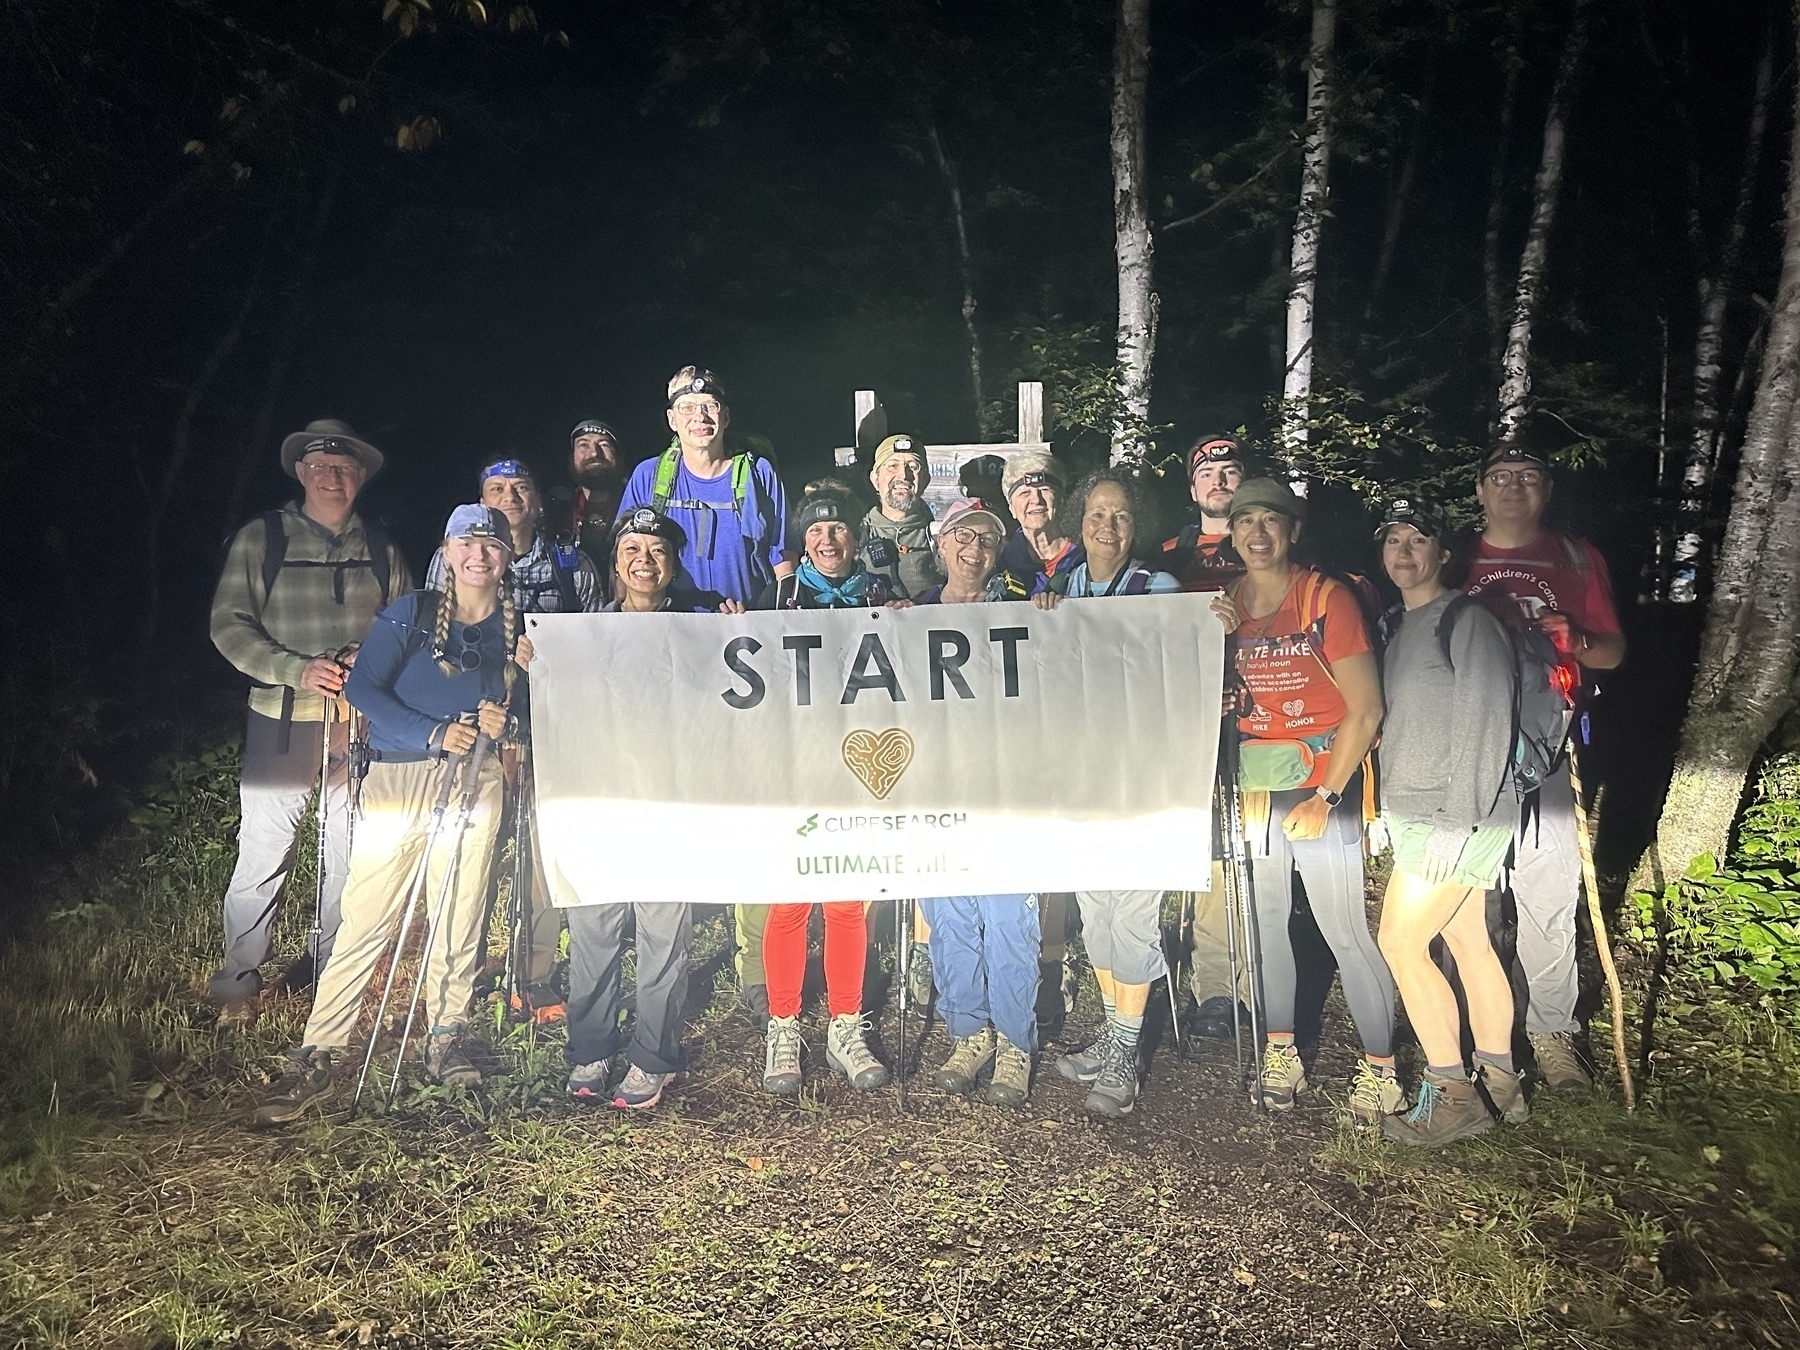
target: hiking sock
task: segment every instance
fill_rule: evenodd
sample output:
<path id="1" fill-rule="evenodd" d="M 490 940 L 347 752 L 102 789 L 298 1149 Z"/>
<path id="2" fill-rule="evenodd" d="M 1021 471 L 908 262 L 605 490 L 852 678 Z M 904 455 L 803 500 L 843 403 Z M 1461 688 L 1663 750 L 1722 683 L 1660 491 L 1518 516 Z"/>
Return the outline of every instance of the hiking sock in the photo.
<path id="1" fill-rule="evenodd" d="M 1503 1053 L 1495 1053 L 1478 1049 L 1473 1053 L 1478 1067 L 1484 1065 L 1509 1075 L 1515 1075 L 1512 1052 L 1509 1050 Z"/>
<path id="2" fill-rule="evenodd" d="M 1266 1039 L 1268 1043 L 1285 1049 L 1294 1045 L 1295 1041 L 1295 1033 L 1291 1031 L 1285 1032 L 1266 1032 Z"/>
<path id="3" fill-rule="evenodd" d="M 1135 1056 L 1144 1020 L 1142 1015 L 1128 1017 L 1122 1014 L 1112 1013 L 1110 1018 L 1113 1029 L 1114 1037 L 1131 1058 Z"/>
<path id="4" fill-rule="evenodd" d="M 1468 1072 L 1463 1064 L 1459 1063 L 1449 1066 L 1428 1065 L 1426 1071 L 1432 1077 L 1449 1082 L 1468 1082 Z"/>
<path id="5" fill-rule="evenodd" d="M 1108 1023 L 1115 1021 L 1116 1011 L 1114 999 L 1102 993 L 1104 1021 Z"/>
<path id="6" fill-rule="evenodd" d="M 1365 1055 L 1365 1058 L 1374 1072 L 1379 1076 L 1386 1079 L 1395 1079 L 1397 1075 L 1394 1055 L 1390 1054 L 1386 1056 Z"/>

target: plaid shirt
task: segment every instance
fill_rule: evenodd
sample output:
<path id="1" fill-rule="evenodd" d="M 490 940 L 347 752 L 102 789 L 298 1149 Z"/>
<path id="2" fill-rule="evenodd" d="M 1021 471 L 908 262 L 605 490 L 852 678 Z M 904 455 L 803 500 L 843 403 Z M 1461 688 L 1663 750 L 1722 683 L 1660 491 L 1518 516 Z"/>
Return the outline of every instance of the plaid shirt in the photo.
<path id="1" fill-rule="evenodd" d="M 284 564 L 274 586 L 265 590 L 263 580 L 266 535 L 259 519 L 238 530 L 231 540 L 212 606 L 211 635 L 216 647 L 233 666 L 256 682 L 249 695 L 250 709 L 275 719 L 282 716 L 288 690 L 292 690 L 292 720 L 323 721 L 324 706 L 322 698 L 298 687 L 308 661 L 361 641 L 384 600 L 368 560 L 371 556 L 361 518 L 353 513 L 335 538 L 300 512 L 299 503 L 289 503 L 279 515 L 288 539 Z M 400 549 L 389 545 L 390 600 L 412 592 L 411 575 Z"/>
<path id="2" fill-rule="evenodd" d="M 515 607 L 521 614 L 562 612 L 562 593 L 557 582 L 550 543 L 540 529 L 530 551 L 510 563 L 509 575 Z M 573 573 L 574 588 L 582 612 L 596 612 L 604 601 L 598 568 L 585 551 L 577 550 L 578 565 Z M 441 591 L 448 569 L 440 546 L 427 567 L 426 588 Z"/>

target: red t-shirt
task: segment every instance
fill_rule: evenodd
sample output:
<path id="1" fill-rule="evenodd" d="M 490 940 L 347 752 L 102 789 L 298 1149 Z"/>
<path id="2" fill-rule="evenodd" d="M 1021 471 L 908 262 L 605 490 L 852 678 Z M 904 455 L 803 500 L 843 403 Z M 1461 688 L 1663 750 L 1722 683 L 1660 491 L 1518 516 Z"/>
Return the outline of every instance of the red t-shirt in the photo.
<path id="1" fill-rule="evenodd" d="M 1162 548 L 1162 567 L 1177 577 L 1184 592 L 1201 592 L 1222 590 L 1245 571 L 1234 552 L 1221 550 L 1230 540 L 1229 533 L 1213 534 L 1201 533 L 1196 536 L 1191 549 L 1184 549 L 1182 535 L 1166 541 Z"/>
<path id="2" fill-rule="evenodd" d="M 1609 572 L 1603 559 L 1590 543 L 1540 529 L 1538 536 L 1521 548 L 1503 550 L 1478 537 L 1466 589 L 1471 594 L 1500 591 L 1513 600 L 1525 621 L 1534 622 L 1548 610 L 1565 614 L 1583 629 L 1593 634 L 1618 634 L 1621 630 L 1613 603 Z"/>
<path id="3" fill-rule="evenodd" d="M 1239 720 L 1239 731 L 1246 737 L 1271 740 L 1313 739 L 1335 731 L 1345 716 L 1346 704 L 1329 670 L 1330 665 L 1372 649 L 1359 603 L 1347 586 L 1303 568 L 1278 609 L 1262 620 L 1242 613 L 1236 635 L 1236 666 L 1255 703 L 1250 712 Z M 1324 778 L 1329 755 L 1320 753 L 1318 767 L 1306 786 L 1314 786 Z"/>

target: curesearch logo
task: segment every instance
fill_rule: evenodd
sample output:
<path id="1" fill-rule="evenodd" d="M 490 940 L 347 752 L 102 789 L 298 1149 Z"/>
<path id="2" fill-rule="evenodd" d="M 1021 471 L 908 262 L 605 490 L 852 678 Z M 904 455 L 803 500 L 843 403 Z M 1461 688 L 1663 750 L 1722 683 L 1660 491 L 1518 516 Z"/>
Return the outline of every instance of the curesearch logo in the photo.
<path id="1" fill-rule="evenodd" d="M 797 835 L 804 837 L 808 836 L 818 828 L 818 813 L 813 813 L 807 819 L 796 831 Z"/>

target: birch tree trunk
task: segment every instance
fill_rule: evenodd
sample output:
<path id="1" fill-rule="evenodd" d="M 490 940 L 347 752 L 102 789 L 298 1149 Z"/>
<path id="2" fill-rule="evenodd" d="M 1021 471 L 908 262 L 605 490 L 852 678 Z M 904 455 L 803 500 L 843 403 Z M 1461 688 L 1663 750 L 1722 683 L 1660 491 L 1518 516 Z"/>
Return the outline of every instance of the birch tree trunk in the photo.
<path id="1" fill-rule="evenodd" d="M 1153 248 L 1147 203 L 1145 106 L 1149 51 L 1148 22 L 1149 0 L 1119 0 L 1115 34 L 1110 141 L 1118 286 L 1118 324 L 1116 332 L 1119 407 L 1113 428 L 1111 462 L 1141 462 L 1147 454 L 1147 431 L 1159 300 L 1153 291 Z"/>
<path id="2" fill-rule="evenodd" d="M 982 434 L 985 405 L 981 365 L 982 361 L 980 339 L 975 320 L 977 309 L 974 266 L 969 241 L 965 208 L 956 165 L 944 149 L 934 111 L 928 105 L 924 113 L 927 136 L 936 162 L 948 189 L 957 244 L 963 291 L 961 311 L 968 343 L 970 376 L 977 438 Z"/>
<path id="3" fill-rule="evenodd" d="M 1793 702 L 1794 677 L 1800 661 L 1800 426 L 1796 425 L 1796 391 L 1800 384 L 1800 152 L 1800 101 L 1795 100 L 1795 138 L 1790 144 L 1781 269 L 1758 386 L 1750 413 L 1701 648 L 1698 670 L 1652 854 L 1640 870 L 1654 884 L 1681 874 L 1693 856 L 1724 853 L 1750 766 L 1762 745 Z"/>
<path id="4" fill-rule="evenodd" d="M 1295 463 L 1307 440 L 1308 409 L 1314 364 L 1315 298 L 1317 265 L 1327 201 L 1331 129 L 1328 115 L 1331 95 L 1330 74 L 1337 15 L 1337 0 L 1315 0 L 1307 63 L 1307 124 L 1303 153 L 1302 176 L 1291 251 L 1289 292 L 1286 313 L 1286 359 L 1284 372 L 1281 439 L 1295 478 L 1301 477 Z"/>
<path id="5" fill-rule="evenodd" d="M 1667 597 L 1674 603 L 1692 603 L 1698 599 L 1703 547 L 1700 531 L 1704 523 L 1723 430 L 1723 351 L 1728 307 L 1736 289 L 1749 218 L 1754 205 L 1772 81 L 1774 43 L 1772 32 L 1764 45 L 1757 72 L 1750 120 L 1734 212 L 1728 224 L 1715 273 L 1709 276 L 1703 265 L 1699 277 L 1699 319 L 1696 334 L 1692 424 L 1682 472 L 1675 520 L 1672 576 Z M 1699 230 L 1697 194 L 1691 208 L 1695 214 L 1694 229 Z"/>
<path id="6" fill-rule="evenodd" d="M 1561 57 L 1546 116 L 1541 159 L 1534 186 L 1533 210 L 1521 256 L 1513 307 L 1502 363 L 1497 409 L 1498 444 L 1512 444 L 1527 410 L 1531 386 L 1530 361 L 1533 323 L 1541 303 L 1547 264 L 1549 238 L 1555 215 L 1565 164 L 1567 120 L 1578 86 L 1588 34 L 1592 0 L 1575 0 L 1574 14 Z"/>

